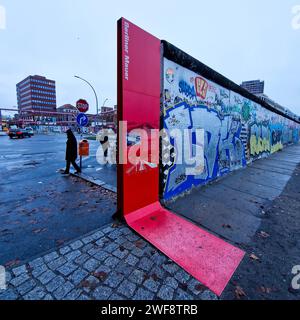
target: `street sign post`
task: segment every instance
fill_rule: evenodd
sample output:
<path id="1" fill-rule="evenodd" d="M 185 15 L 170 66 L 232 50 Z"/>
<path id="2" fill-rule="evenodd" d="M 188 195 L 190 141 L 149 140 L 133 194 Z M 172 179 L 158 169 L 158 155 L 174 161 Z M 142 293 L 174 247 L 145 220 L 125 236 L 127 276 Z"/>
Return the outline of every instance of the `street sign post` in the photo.
<path id="1" fill-rule="evenodd" d="M 82 127 L 86 127 L 89 121 L 87 115 L 84 114 L 84 113 L 80 113 L 77 115 L 77 119 L 76 119 L 78 126 Z"/>
<path id="2" fill-rule="evenodd" d="M 89 109 L 89 105 L 87 101 L 83 99 L 81 99 L 77 101 L 76 104 L 76 108 L 82 113 L 86 113 Z"/>
<path id="3" fill-rule="evenodd" d="M 79 127 L 80 127 L 81 131 L 81 137 L 82 135 L 82 128 L 87 126 L 89 121 L 87 115 L 83 113 L 79 113 L 77 116 L 76 120 Z M 80 155 L 80 169 L 82 169 L 82 155 Z"/>

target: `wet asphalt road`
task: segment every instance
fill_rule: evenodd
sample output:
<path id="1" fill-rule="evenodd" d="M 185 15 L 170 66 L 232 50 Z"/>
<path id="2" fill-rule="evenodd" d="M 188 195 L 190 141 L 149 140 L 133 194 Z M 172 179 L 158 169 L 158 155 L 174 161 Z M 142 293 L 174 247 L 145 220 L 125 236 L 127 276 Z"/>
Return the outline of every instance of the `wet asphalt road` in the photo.
<path id="1" fill-rule="evenodd" d="M 0 231 L 0 265 L 12 265 L 31 258 L 104 225 L 112 221 L 111 217 L 116 207 L 115 195 L 100 188 L 92 187 L 78 179 L 70 177 L 63 177 L 56 170 L 65 166 L 65 145 L 66 139 L 65 135 L 37 135 L 29 139 L 11 140 L 7 137 L 0 137 Z M 113 179 L 115 175 L 107 170 L 97 170 L 102 167 L 97 164 L 95 156 L 98 145 L 97 141 L 90 141 L 90 147 L 92 156 L 84 161 L 84 170 L 89 170 L 98 174 L 102 174 L 102 180 Z"/>

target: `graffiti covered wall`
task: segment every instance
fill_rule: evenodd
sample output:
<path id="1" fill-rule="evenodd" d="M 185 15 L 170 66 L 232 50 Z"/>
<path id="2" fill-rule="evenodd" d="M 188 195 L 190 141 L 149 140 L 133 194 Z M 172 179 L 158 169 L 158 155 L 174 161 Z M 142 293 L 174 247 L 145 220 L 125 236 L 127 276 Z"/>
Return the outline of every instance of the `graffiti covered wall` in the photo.
<path id="1" fill-rule="evenodd" d="M 162 171 L 163 190 L 163 198 L 166 200 L 176 196 L 194 186 L 205 184 L 234 170 L 244 167 L 251 161 L 268 155 L 282 149 L 286 144 L 299 142 L 299 124 L 276 113 L 271 112 L 259 104 L 250 100 L 235 92 L 231 91 L 172 61 L 164 58 L 163 104 L 162 108 L 164 128 L 169 132 L 175 129 L 191 129 L 190 141 L 188 147 L 193 155 L 197 142 L 193 133 L 197 129 L 204 129 L 203 158 L 203 167 L 199 175 L 188 175 L 186 170 L 189 164 L 176 162 L 179 152 L 178 141 L 169 134 L 162 148 L 162 157 L 167 152 L 172 155 L 166 161 L 163 157 Z"/>

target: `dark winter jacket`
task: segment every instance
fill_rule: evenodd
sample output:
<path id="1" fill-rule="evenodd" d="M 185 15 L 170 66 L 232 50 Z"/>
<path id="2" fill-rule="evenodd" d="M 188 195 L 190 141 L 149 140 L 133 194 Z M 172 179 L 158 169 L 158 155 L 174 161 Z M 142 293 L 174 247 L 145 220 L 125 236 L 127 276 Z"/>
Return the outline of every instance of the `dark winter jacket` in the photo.
<path id="1" fill-rule="evenodd" d="M 72 130 L 68 129 L 66 133 L 67 133 L 66 154 L 66 160 L 69 161 L 73 161 L 77 159 L 77 141 L 72 131 Z"/>

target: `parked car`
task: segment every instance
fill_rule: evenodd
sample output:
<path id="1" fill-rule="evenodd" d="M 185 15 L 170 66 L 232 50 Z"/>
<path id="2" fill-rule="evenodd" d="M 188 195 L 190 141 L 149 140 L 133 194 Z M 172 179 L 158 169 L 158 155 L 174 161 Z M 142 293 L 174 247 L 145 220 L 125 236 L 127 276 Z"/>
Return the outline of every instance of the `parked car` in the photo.
<path id="1" fill-rule="evenodd" d="M 8 135 L 11 139 L 14 138 L 24 138 L 24 133 L 22 129 L 10 129 Z"/>
<path id="2" fill-rule="evenodd" d="M 30 137 L 34 135 L 34 132 L 32 128 L 30 127 L 26 127 L 24 130 Z"/>
<path id="3" fill-rule="evenodd" d="M 26 137 L 31 138 L 31 136 L 32 136 L 30 132 L 25 129 L 21 129 L 21 130 L 23 133 L 23 135 L 24 139 Z"/>

